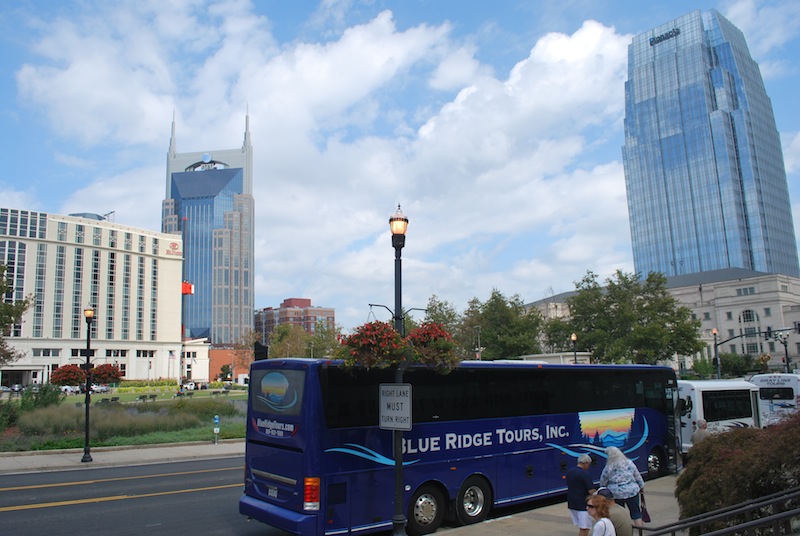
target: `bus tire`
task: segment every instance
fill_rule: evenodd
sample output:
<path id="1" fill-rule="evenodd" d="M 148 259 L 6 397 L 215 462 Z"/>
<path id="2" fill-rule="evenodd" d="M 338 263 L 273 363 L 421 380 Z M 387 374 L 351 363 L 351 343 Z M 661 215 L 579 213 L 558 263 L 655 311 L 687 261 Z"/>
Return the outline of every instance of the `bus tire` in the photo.
<path id="1" fill-rule="evenodd" d="M 648 475 L 650 479 L 659 477 L 664 475 L 667 469 L 665 459 L 664 453 L 660 447 L 656 447 L 650 451 L 647 459 Z"/>
<path id="2" fill-rule="evenodd" d="M 464 525 L 476 524 L 485 520 L 488 514 L 492 504 L 492 493 L 489 484 L 484 478 L 473 475 L 468 478 L 462 485 L 458 493 L 455 505 L 456 515 L 459 522 Z"/>
<path id="3" fill-rule="evenodd" d="M 444 496 L 440 489 L 435 486 L 427 484 L 420 487 L 413 495 L 409 504 L 408 518 L 406 530 L 410 536 L 419 536 L 435 532 L 441 524 L 444 518 L 446 507 Z"/>

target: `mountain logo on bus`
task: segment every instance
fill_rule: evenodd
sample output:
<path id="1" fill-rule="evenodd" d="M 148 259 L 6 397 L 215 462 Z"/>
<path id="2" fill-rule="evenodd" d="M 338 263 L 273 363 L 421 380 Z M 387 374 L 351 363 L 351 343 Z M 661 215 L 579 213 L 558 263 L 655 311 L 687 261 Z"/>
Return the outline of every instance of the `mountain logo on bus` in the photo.
<path id="1" fill-rule="evenodd" d="M 260 383 L 260 389 L 261 393 L 256 398 L 273 410 L 280 412 L 284 412 L 295 406 L 298 400 L 298 395 L 296 390 L 292 388 L 288 379 L 281 372 L 271 372 L 266 374 Z"/>
<path id="2" fill-rule="evenodd" d="M 642 416 L 641 425 L 637 427 L 636 413 L 633 408 L 579 412 L 578 417 L 580 427 L 581 439 L 579 443 L 574 443 L 564 446 L 549 442 L 548 445 L 576 458 L 582 454 L 589 453 L 605 457 L 605 449 L 612 446 L 619 448 L 627 455 L 634 451 L 643 445 L 649 436 L 649 426 L 646 419 Z M 632 446 L 631 441 L 638 439 Z"/>

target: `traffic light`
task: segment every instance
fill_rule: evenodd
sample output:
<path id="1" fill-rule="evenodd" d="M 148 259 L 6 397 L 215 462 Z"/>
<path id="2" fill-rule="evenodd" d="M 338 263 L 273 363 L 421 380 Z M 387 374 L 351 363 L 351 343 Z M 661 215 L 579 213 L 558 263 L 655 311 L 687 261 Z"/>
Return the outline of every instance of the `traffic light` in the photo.
<path id="1" fill-rule="evenodd" d="M 767 327 L 766 330 L 766 337 L 768 338 L 772 338 L 773 334 L 772 332 L 772 328 L 771 327 Z"/>

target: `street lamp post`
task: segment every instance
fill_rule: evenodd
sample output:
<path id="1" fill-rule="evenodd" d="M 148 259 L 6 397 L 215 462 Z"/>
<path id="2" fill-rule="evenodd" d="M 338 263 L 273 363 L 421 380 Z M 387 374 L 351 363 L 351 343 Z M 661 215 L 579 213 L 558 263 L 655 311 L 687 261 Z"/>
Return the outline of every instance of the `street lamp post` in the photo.
<path id="1" fill-rule="evenodd" d="M 477 344 L 476 351 L 477 359 L 482 361 L 481 333 L 481 326 L 474 326 L 477 331 Z"/>
<path id="2" fill-rule="evenodd" d="M 716 363 L 716 367 L 717 369 L 716 373 L 717 375 L 717 379 L 721 379 L 721 365 L 719 357 L 718 348 L 718 332 L 717 328 L 712 328 L 712 332 L 714 340 L 714 359 Z"/>
<path id="3" fill-rule="evenodd" d="M 84 315 L 87 326 L 86 351 L 85 373 L 86 377 L 85 390 L 85 438 L 84 453 L 81 462 L 89 462 L 93 461 L 90 452 L 90 427 L 91 373 L 91 364 L 90 360 L 91 354 L 91 329 L 94 317 L 94 309 L 88 306 L 84 311 Z"/>
<path id="4" fill-rule="evenodd" d="M 574 364 L 578 364 L 577 357 L 577 352 L 576 347 L 577 337 L 576 333 L 573 332 L 570 337 L 570 339 L 572 343 L 573 352 Z"/>
<path id="5" fill-rule="evenodd" d="M 401 285 L 401 251 L 405 244 L 405 235 L 409 220 L 403 214 L 398 203 L 397 211 L 389 220 L 390 228 L 392 235 L 392 245 L 395 250 L 395 299 L 394 318 L 395 330 L 404 336 Z M 393 518 L 393 532 L 395 536 L 405 535 L 405 524 L 406 520 L 403 511 L 403 483 L 402 460 L 402 430 L 394 429 L 393 434 L 393 441 L 395 476 L 395 512 Z M 395 373 L 395 383 L 399 384 L 403 383 L 403 364 L 398 364 Z"/>

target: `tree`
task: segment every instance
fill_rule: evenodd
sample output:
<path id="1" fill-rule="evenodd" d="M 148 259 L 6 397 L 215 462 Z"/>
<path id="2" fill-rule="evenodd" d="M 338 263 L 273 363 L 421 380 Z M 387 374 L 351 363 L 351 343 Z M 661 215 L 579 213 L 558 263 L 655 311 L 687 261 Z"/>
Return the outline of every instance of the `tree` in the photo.
<path id="1" fill-rule="evenodd" d="M 573 350 L 571 338 L 573 331 L 572 325 L 568 322 L 561 318 L 554 317 L 543 321 L 542 331 L 545 346 L 544 351 L 550 353 L 570 351 Z"/>
<path id="2" fill-rule="evenodd" d="M 51 373 L 50 382 L 57 385 L 79 385 L 84 384 L 86 380 L 84 371 L 77 365 L 69 364 L 58 368 Z"/>
<path id="3" fill-rule="evenodd" d="M 106 384 L 110 383 L 112 384 L 119 383 L 121 379 L 121 372 L 119 368 L 111 364 L 103 364 L 96 367 L 92 370 L 92 377 L 94 382 L 101 384 Z"/>
<path id="4" fill-rule="evenodd" d="M 226 364 L 221 367 L 220 372 L 218 376 L 218 380 L 223 381 L 232 379 L 232 369 L 230 364 Z"/>
<path id="5" fill-rule="evenodd" d="M 270 342 L 270 358 L 297 357 L 306 356 L 309 349 L 308 341 L 309 336 L 301 326 L 290 324 L 280 324 L 275 327 L 269 338 Z"/>
<path id="6" fill-rule="evenodd" d="M 634 274 L 626 274 L 618 269 L 613 278 L 606 279 L 606 286 L 603 290 L 597 282 L 597 276 L 590 271 L 576 286 L 577 295 L 566 299 L 571 313 L 574 331 L 579 334 L 577 343 L 580 349 L 591 351 L 595 361 L 608 363 L 631 362 L 642 364 L 655 364 L 659 361 L 668 359 L 676 355 L 693 355 L 704 347 L 698 332 L 700 321 L 692 319 L 690 309 L 679 304 L 666 290 L 666 277 L 659 273 L 651 273 L 643 282 Z"/>
<path id="7" fill-rule="evenodd" d="M 492 360 L 519 356 L 540 352 L 540 347 L 538 339 L 543 320 L 537 309 L 527 310 L 518 294 L 508 298 L 495 288 L 487 301 L 482 303 L 476 297 L 471 300 L 455 339 L 459 344 L 460 351 L 466 353 L 471 360 L 475 358 L 477 343 L 477 334 L 480 333 L 481 359 Z"/>
<path id="8" fill-rule="evenodd" d="M 22 317 L 26 310 L 32 306 L 34 301 L 32 296 L 27 297 L 24 301 L 5 301 L 14 299 L 11 293 L 12 288 L 6 277 L 7 266 L 0 264 L 0 365 L 8 364 L 22 357 L 24 354 L 9 345 L 4 337 L 12 326 L 20 322 Z"/>
<path id="9" fill-rule="evenodd" d="M 426 309 L 426 313 L 424 322 L 429 324 L 433 323 L 442 325 L 448 331 L 453 333 L 461 322 L 461 317 L 453 306 L 449 302 L 440 300 L 434 293 L 429 299 Z"/>
<path id="10" fill-rule="evenodd" d="M 243 368 L 249 371 L 250 365 L 254 359 L 254 346 L 256 342 L 260 340 L 261 336 L 260 334 L 251 329 L 244 329 L 238 342 L 234 344 L 233 353 L 234 364 L 232 368 Z"/>
<path id="11" fill-rule="evenodd" d="M 315 327 L 314 333 L 309 336 L 307 345 L 309 352 L 313 352 L 313 357 L 331 357 L 340 345 L 339 338 L 341 330 L 338 326 L 330 328 L 322 321 L 318 321 Z"/>

